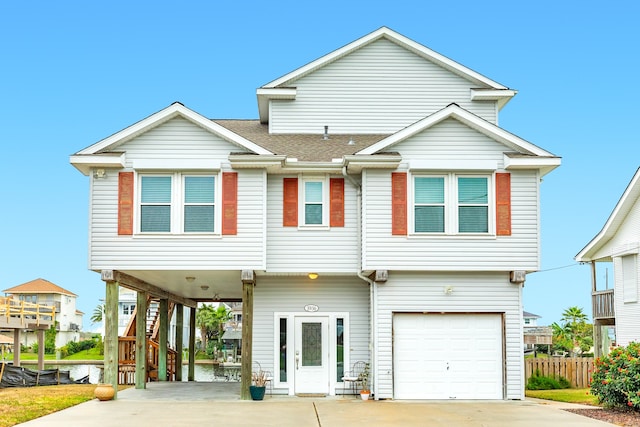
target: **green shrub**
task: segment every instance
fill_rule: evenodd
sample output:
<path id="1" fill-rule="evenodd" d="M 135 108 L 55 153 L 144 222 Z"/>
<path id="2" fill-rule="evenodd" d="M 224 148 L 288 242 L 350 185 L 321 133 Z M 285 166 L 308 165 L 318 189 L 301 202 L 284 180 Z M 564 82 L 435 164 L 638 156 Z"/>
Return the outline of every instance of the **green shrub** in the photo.
<path id="1" fill-rule="evenodd" d="M 640 412 L 640 343 L 632 342 L 626 347 L 618 347 L 614 349 L 606 356 L 596 359 L 592 376 L 591 393 L 597 397 L 601 403 L 608 407 L 626 407 Z"/>
<path id="2" fill-rule="evenodd" d="M 533 376 L 531 376 L 527 382 L 526 389 L 531 390 L 540 390 L 563 389 L 570 388 L 570 383 L 566 378 L 562 377 L 555 378 L 547 376 L 542 376 L 537 369 Z"/>

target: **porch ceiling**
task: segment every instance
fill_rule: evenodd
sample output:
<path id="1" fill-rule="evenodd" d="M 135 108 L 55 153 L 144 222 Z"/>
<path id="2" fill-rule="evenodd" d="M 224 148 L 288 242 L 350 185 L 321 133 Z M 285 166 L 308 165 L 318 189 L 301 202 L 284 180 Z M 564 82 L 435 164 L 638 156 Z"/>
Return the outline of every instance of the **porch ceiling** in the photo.
<path id="1" fill-rule="evenodd" d="M 222 271 L 167 270 L 120 270 L 120 271 L 171 293 L 185 298 L 202 301 L 242 299 L 242 292 L 241 271 L 236 270 Z"/>

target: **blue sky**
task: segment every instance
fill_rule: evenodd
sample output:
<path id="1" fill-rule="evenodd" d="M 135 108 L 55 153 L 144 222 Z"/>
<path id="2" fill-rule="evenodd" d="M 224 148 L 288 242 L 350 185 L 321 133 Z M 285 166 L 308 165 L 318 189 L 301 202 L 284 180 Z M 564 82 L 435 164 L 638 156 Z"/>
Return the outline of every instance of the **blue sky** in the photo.
<path id="1" fill-rule="evenodd" d="M 500 126 L 564 159 L 562 166 L 545 177 L 542 186 L 542 271 L 528 276 L 524 291 L 524 309 L 542 316 L 542 325 L 558 321 L 564 308 L 577 305 L 591 315 L 589 267 L 576 264 L 573 257 L 599 232 L 640 163 L 640 141 L 637 133 L 639 88 L 640 3 L 633 1 L 542 1 L 532 2 L 496 1 L 435 2 L 426 0 L 383 2 L 361 1 L 283 2 L 115 1 L 25 1 L 0 3 L 0 139 L 2 158 L 0 193 L 3 255 L 0 259 L 0 290 L 42 277 L 78 294 L 78 308 L 85 312 L 85 330 L 91 328 L 89 316 L 104 294 L 104 283 L 87 266 L 88 180 L 70 165 L 68 156 L 177 101 L 210 118 L 258 118 L 255 89 L 384 25 L 519 92 L 500 114 Z"/>

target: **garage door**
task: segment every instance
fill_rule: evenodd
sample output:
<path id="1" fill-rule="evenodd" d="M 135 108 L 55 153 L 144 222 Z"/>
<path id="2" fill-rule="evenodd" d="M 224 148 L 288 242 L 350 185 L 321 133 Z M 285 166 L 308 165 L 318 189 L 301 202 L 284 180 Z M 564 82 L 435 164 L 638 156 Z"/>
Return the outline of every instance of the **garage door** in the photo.
<path id="1" fill-rule="evenodd" d="M 498 314 L 406 314 L 394 314 L 393 326 L 394 352 L 394 399 L 503 399 L 503 367 L 502 316 Z"/>

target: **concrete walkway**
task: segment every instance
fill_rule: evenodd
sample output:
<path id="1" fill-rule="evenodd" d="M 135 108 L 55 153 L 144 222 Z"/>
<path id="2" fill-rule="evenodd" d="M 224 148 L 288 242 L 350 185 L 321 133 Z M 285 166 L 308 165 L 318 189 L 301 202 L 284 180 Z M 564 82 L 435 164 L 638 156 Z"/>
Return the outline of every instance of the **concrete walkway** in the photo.
<path id="1" fill-rule="evenodd" d="M 111 426 L 120 427 L 127 425 L 144 426 L 170 426 L 219 425 L 227 427 L 243 426 L 314 427 L 388 426 L 471 427 L 537 427 L 544 426 L 583 427 L 612 426 L 610 424 L 570 413 L 561 409 L 568 407 L 583 407 L 579 405 L 559 404 L 539 400 L 509 401 L 362 401 L 351 396 L 325 397 L 310 397 L 266 396 L 264 401 L 239 401 L 239 383 L 178 383 L 149 383 L 146 390 L 129 389 L 118 392 L 118 400 L 103 402 L 93 400 L 20 425 L 27 427 Z"/>

